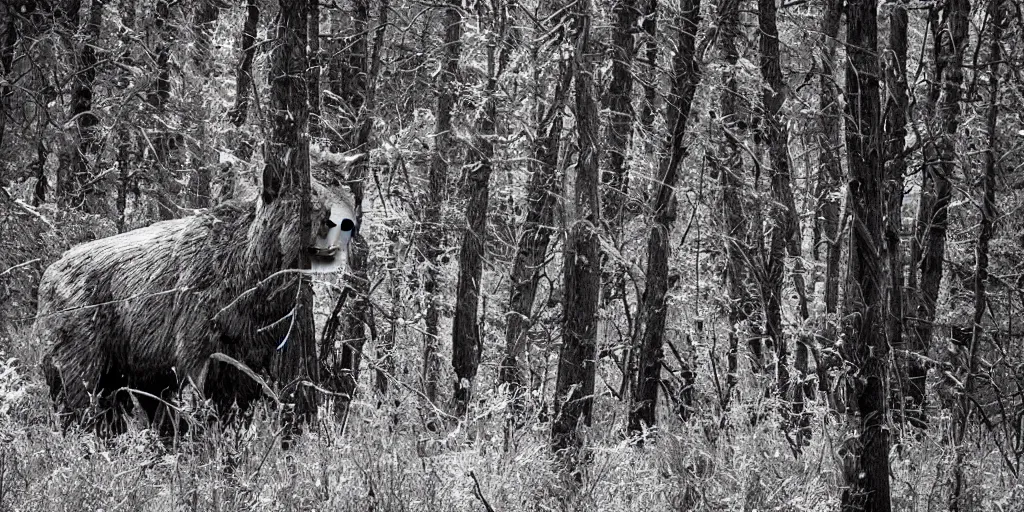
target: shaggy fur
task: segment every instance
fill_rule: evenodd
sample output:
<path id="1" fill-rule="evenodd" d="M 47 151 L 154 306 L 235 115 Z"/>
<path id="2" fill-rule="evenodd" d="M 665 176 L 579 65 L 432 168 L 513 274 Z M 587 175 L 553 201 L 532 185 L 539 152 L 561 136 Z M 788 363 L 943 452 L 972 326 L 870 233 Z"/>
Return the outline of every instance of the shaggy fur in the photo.
<path id="1" fill-rule="evenodd" d="M 131 411 L 132 401 L 125 387 L 166 398 L 191 378 L 222 410 L 237 401 L 243 407 L 259 395 L 259 388 L 236 369 L 207 363 L 211 354 L 221 351 L 259 372 L 266 369 L 276 346 L 285 338 L 291 324 L 287 317 L 295 302 L 299 274 L 282 270 L 296 267 L 299 253 L 310 245 L 297 238 L 298 203 L 282 198 L 268 206 L 255 202 L 231 202 L 192 217 L 169 221 L 74 247 L 45 271 L 40 287 L 37 332 L 51 344 L 42 364 L 51 395 L 70 420 L 79 419 L 97 427 L 120 421 L 121 410 Z M 159 401 L 135 396 L 153 421 Z M 97 405 L 101 416 L 90 417 L 85 413 Z"/>

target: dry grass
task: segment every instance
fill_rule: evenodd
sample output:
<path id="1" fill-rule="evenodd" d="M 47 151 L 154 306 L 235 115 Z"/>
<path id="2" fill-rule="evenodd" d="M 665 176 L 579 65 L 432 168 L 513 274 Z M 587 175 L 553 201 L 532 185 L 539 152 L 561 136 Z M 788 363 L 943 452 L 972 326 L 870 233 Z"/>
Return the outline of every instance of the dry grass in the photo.
<path id="1" fill-rule="evenodd" d="M 720 431 L 712 420 L 683 423 L 666 417 L 665 430 L 642 450 L 623 440 L 611 425 L 621 425 L 622 403 L 602 397 L 595 408 L 601 412 L 589 434 L 593 457 L 578 483 L 560 477 L 547 447 L 545 425 L 529 425 L 518 431 L 506 452 L 500 413 L 485 414 L 503 404 L 494 400 L 479 405 L 480 420 L 435 435 L 424 428 L 414 397 L 402 394 L 382 407 L 360 401 L 354 403 L 346 433 L 331 421 L 309 427 L 290 451 L 282 451 L 273 412 L 263 408 L 248 428 L 196 432 L 169 447 L 139 422 L 116 439 L 102 440 L 85 431 L 60 432 L 44 385 L 31 360 L 37 357 L 28 344 L 13 344 L 24 349 L 4 356 L 0 368 L 0 510 L 177 510 L 484 511 L 486 502 L 496 511 L 640 511 L 685 510 L 804 511 L 837 510 L 840 484 L 834 450 L 842 440 L 840 427 L 815 408 L 814 436 L 800 457 L 795 457 L 771 417 L 755 427 L 748 423 L 751 411 L 742 404 L 730 413 L 730 427 Z M 908 440 L 892 453 L 894 510 L 946 510 L 946 480 L 952 452 L 935 434 L 920 441 Z M 998 458 L 981 440 L 970 463 L 971 510 L 1020 511 L 1024 487 L 1004 472 Z"/>

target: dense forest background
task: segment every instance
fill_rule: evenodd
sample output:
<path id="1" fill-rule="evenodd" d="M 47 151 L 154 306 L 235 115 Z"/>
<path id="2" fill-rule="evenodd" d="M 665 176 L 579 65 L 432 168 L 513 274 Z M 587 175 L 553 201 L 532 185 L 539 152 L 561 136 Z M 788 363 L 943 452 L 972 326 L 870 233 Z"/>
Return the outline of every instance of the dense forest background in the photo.
<path id="1" fill-rule="evenodd" d="M 425 1 L 0 0 L 0 510 L 290 509 L 297 510 L 1019 510 L 1024 500 L 1024 262 L 1024 11 L 1013 1 L 725 0 Z M 276 409 L 264 404 L 250 425 L 199 430 L 169 444 L 141 420 L 111 440 L 85 429 L 61 431 L 38 366 L 47 343 L 33 329 L 39 280 L 45 268 L 71 246 L 257 195 L 282 143 L 308 161 L 314 179 L 345 190 L 359 208 L 361 225 L 349 248 L 349 274 L 316 277 L 314 404 L 320 410 L 286 451 Z M 306 63 L 285 89 L 271 84 L 285 53 Z M 307 116 L 292 139 L 281 139 L 281 125 Z"/>

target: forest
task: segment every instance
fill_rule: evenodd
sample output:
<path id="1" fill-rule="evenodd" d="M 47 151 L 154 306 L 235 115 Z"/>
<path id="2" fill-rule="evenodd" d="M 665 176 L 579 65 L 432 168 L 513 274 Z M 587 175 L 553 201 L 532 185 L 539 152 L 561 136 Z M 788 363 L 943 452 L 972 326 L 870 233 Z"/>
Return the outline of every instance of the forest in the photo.
<path id="1" fill-rule="evenodd" d="M 152 0 L 0 0 L 0 510 L 705 511 L 1024 511 L 1024 235 L 1024 8 L 1010 0 Z"/>

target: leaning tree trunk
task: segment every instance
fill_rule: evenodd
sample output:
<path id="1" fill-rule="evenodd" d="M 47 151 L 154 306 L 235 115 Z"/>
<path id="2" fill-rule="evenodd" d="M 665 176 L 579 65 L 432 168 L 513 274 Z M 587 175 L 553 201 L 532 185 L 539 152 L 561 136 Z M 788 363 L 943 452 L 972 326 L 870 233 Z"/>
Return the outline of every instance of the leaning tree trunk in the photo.
<path id="1" fill-rule="evenodd" d="M 984 156 L 984 173 L 981 178 L 982 189 L 980 226 L 975 247 L 975 270 L 973 282 L 974 304 L 970 342 L 965 367 L 956 369 L 960 375 L 965 375 L 963 388 L 958 390 L 957 410 L 953 420 L 953 434 L 955 457 L 951 478 L 952 482 L 949 504 L 949 511 L 972 510 L 971 503 L 963 503 L 966 480 L 965 469 L 968 465 L 966 461 L 970 447 L 965 444 L 965 438 L 973 417 L 975 388 L 979 363 L 979 354 L 983 333 L 982 324 L 987 306 L 986 288 L 989 275 L 989 246 L 994 233 L 995 222 L 997 215 L 995 194 L 999 169 L 999 158 L 997 125 L 999 113 L 999 95 L 1002 34 L 1004 29 L 1004 14 L 1001 0 L 990 0 L 987 6 L 990 30 L 988 65 L 989 69 L 989 93 L 986 117 L 986 128 L 988 143 Z"/>
<path id="2" fill-rule="evenodd" d="M 489 184 L 494 154 L 494 138 L 497 119 L 496 98 L 498 80 L 508 63 L 509 55 L 507 32 L 509 23 L 503 2 L 497 1 L 490 15 L 490 37 L 498 40 L 488 44 L 487 70 L 488 76 L 484 91 L 483 112 L 477 123 L 478 135 L 474 142 L 476 160 L 468 174 L 466 186 L 468 201 L 466 213 L 467 223 L 460 250 L 455 316 L 453 324 L 452 347 L 452 363 L 456 377 L 454 388 L 455 414 L 460 417 L 465 414 L 472 391 L 472 382 L 477 373 L 482 351 L 482 340 L 477 316 L 482 274 L 482 267 L 487 228 L 487 214 L 489 195 Z"/>
<path id="3" fill-rule="evenodd" d="M 903 303 L 903 251 L 901 241 L 904 180 L 907 167 L 905 152 L 906 125 L 909 100 L 906 77 L 908 26 L 908 14 L 904 4 L 894 2 L 889 5 L 889 46 L 884 55 L 886 94 L 884 121 L 885 177 L 885 244 L 888 257 L 890 280 L 887 292 L 886 330 L 890 345 L 896 352 L 895 367 L 898 384 L 892 387 L 892 396 L 900 420 L 916 421 L 904 413 L 905 407 L 903 387 L 907 385 L 906 347 L 903 335 L 904 322 Z"/>
<path id="4" fill-rule="evenodd" d="M 960 102 L 963 77 L 962 61 L 968 37 L 968 21 L 970 5 L 968 0 L 946 0 L 941 22 L 936 31 L 934 57 L 936 85 L 932 91 L 934 111 L 929 123 L 931 140 L 926 141 L 924 148 L 924 170 L 916 232 L 911 249 L 911 265 L 918 265 L 911 288 L 917 288 L 909 349 L 916 355 L 927 357 L 934 328 L 935 311 L 943 270 L 943 263 L 948 225 L 948 208 L 952 194 L 951 178 L 954 172 L 956 159 L 956 141 L 960 119 Z M 907 411 L 922 425 L 926 422 L 925 406 L 926 400 L 925 387 L 927 370 L 918 357 L 909 357 Z"/>
<path id="5" fill-rule="evenodd" d="M 821 73 L 819 77 L 819 113 L 820 133 L 818 141 L 819 163 L 815 192 L 817 200 L 814 247 L 815 258 L 819 260 L 819 246 L 825 244 L 824 311 L 819 327 L 818 359 L 816 366 L 819 389 L 837 410 L 844 410 L 843 392 L 833 393 L 829 370 L 840 365 L 835 349 L 839 311 L 839 297 L 842 244 L 840 238 L 840 193 L 843 177 L 841 158 L 842 142 L 840 134 L 841 110 L 836 73 L 836 49 L 843 5 L 842 0 L 825 0 L 819 43 L 821 50 Z"/>
<path id="6" fill-rule="evenodd" d="M 441 71 L 438 83 L 436 121 L 434 140 L 435 146 L 430 160 L 428 189 L 423 216 L 422 252 L 426 258 L 426 269 L 422 287 L 426 295 L 426 311 L 425 316 L 426 330 L 423 355 L 423 376 L 424 393 L 429 401 L 436 404 L 441 361 L 438 326 L 439 320 L 439 298 L 437 294 L 439 275 L 439 257 L 441 253 L 441 206 L 445 201 L 449 158 L 452 146 L 452 112 L 456 98 L 455 87 L 461 50 L 462 19 L 460 0 L 450 0 L 443 19 L 444 33 L 444 42 Z"/>
<path id="7" fill-rule="evenodd" d="M 859 414 L 859 441 L 850 455 L 853 471 L 846 472 L 846 488 L 842 497 L 843 510 L 859 510 L 885 512 L 891 511 L 888 411 L 888 346 L 885 334 L 885 293 L 883 221 L 883 171 L 877 45 L 878 34 L 876 4 L 873 0 L 850 0 L 848 9 L 846 86 L 847 112 L 846 136 L 849 171 L 848 200 L 852 226 L 849 253 L 849 271 L 844 312 L 846 341 L 844 354 L 849 365 L 857 371 L 852 386 Z"/>
<path id="8" fill-rule="evenodd" d="M 290 208 L 289 214 L 299 215 L 299 240 L 310 240 L 311 215 L 309 209 L 310 187 L 307 90 L 306 83 L 307 3 L 280 0 L 280 13 L 270 64 L 270 98 L 268 112 L 270 127 L 270 138 L 266 147 L 266 165 L 263 172 L 262 208 Z M 312 311 L 312 292 L 308 277 L 299 275 L 294 281 L 294 293 L 281 295 L 295 297 L 290 329 L 273 364 L 274 375 L 283 387 L 282 400 L 293 403 L 295 417 L 300 421 L 309 420 L 316 412 L 316 401 L 311 386 L 304 385 L 304 381 L 318 382 L 319 371 L 316 353 Z M 296 267 L 305 270 L 310 264 L 307 253 L 302 252 Z"/>
<path id="9" fill-rule="evenodd" d="M 589 0 L 577 0 L 572 13 L 577 31 L 576 35 L 574 61 L 575 101 L 574 110 L 579 151 L 574 192 L 575 218 L 568 232 L 564 253 L 565 297 L 563 305 L 563 340 L 560 350 L 555 395 L 555 416 L 552 425 L 551 448 L 571 460 L 582 447 L 583 441 L 580 425 L 590 425 L 595 378 L 597 305 L 600 291 L 600 270 L 598 228 L 600 219 L 598 133 L 599 121 L 592 74 L 595 68 L 589 61 L 592 50 L 590 39 L 592 8 Z"/>
<path id="10" fill-rule="evenodd" d="M 670 131 L 665 146 L 665 155 L 659 164 L 659 177 L 657 189 L 652 202 L 653 222 L 648 239 L 648 265 L 640 314 L 644 327 L 639 356 L 639 370 L 633 399 L 634 404 L 629 413 L 629 430 L 634 433 L 656 426 L 658 390 L 661 386 L 661 373 L 667 312 L 666 296 L 668 289 L 668 263 L 671 250 L 669 240 L 676 214 L 675 184 L 678 178 L 678 169 L 689 151 L 683 143 L 696 88 L 701 78 L 700 58 L 697 54 L 695 38 L 700 21 L 700 0 L 683 0 L 680 7 L 681 13 L 677 44 L 673 61 L 673 77 L 666 118 Z M 693 371 L 684 367 L 681 372 Z"/>

